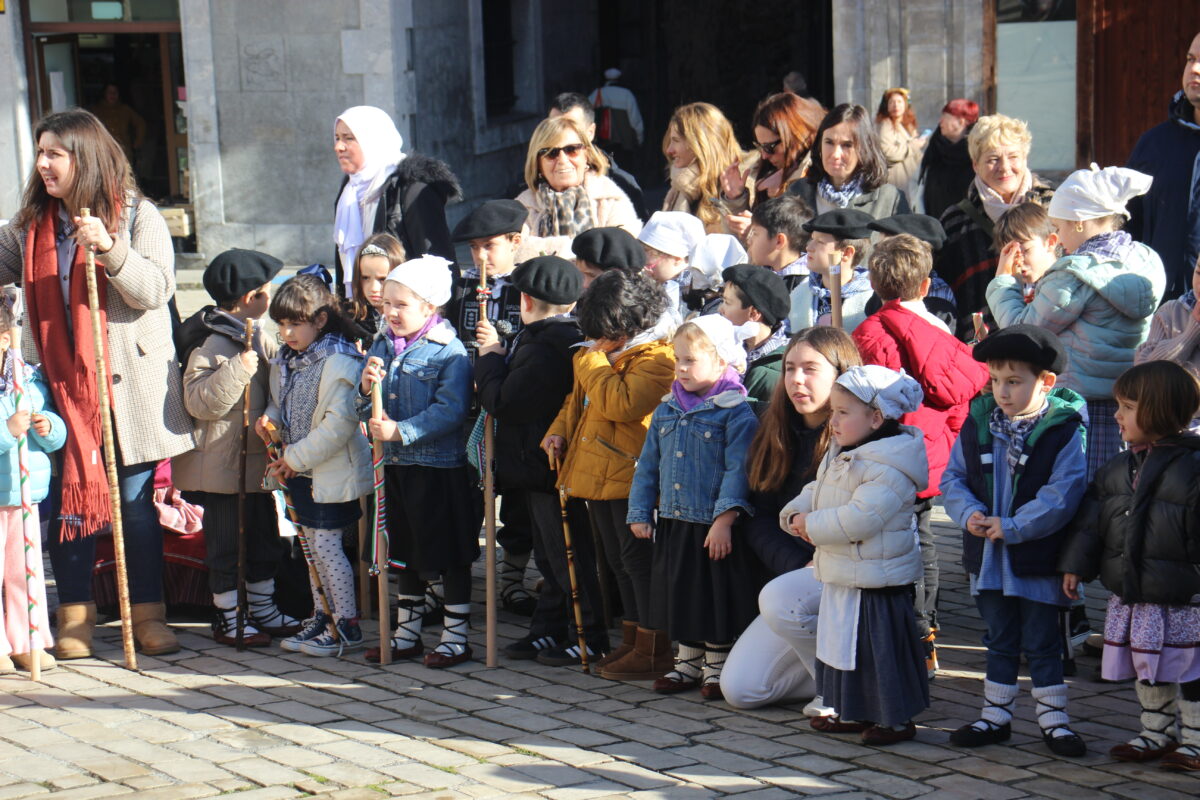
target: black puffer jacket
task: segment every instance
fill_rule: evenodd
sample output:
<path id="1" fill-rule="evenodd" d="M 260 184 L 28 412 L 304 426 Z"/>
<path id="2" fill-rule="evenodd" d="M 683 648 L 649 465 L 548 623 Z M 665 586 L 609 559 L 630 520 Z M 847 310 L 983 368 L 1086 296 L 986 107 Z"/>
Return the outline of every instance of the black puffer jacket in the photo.
<path id="1" fill-rule="evenodd" d="M 410 153 L 400 162 L 386 183 L 377 208 L 372 230 L 376 233 L 389 233 L 396 237 L 404 247 L 407 260 L 424 255 L 438 255 L 455 263 L 455 251 L 445 215 L 445 205 L 462 199 L 462 192 L 456 177 L 445 162 L 416 153 Z M 338 198 L 349 179 L 344 177 L 338 191 Z M 341 262 L 335 253 L 335 264 Z"/>
<path id="2" fill-rule="evenodd" d="M 1163 439 L 1145 453 L 1123 452 L 1100 468 L 1072 524 L 1071 534 L 1059 560 L 1059 571 L 1074 573 L 1089 581 L 1098 575 L 1104 586 L 1127 603 L 1187 604 L 1200 590 L 1200 436 L 1188 434 Z"/>
<path id="3" fill-rule="evenodd" d="M 475 377 L 481 406 L 497 419 L 495 462 L 496 484 L 502 490 L 508 489 L 554 491 L 554 476 L 549 467 L 548 459 L 540 444 L 572 389 L 574 377 L 572 358 L 573 346 L 583 340 L 577 321 L 569 317 L 552 317 L 526 325 L 515 341 L 515 351 L 507 362 L 504 354 L 492 353 L 478 357 L 475 363 Z"/>

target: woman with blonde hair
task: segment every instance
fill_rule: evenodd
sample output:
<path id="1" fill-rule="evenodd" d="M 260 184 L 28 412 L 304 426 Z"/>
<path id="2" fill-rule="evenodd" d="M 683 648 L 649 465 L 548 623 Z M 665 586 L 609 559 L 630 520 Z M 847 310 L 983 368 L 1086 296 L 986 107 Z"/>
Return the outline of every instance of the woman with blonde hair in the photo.
<path id="1" fill-rule="evenodd" d="M 530 211 L 516 260 L 518 263 L 541 254 L 553 254 L 569 259 L 574 257 L 571 248 L 575 236 L 594 227 L 619 227 L 636 236 L 641 231 L 641 223 L 629 198 L 608 176 L 609 161 L 571 117 L 561 116 L 542 120 L 531 136 L 524 171 L 527 188 L 515 198 Z"/>
<path id="2" fill-rule="evenodd" d="M 674 113 L 663 139 L 662 150 L 667 159 L 671 185 L 661 210 L 686 212 L 696 216 L 703 222 L 707 233 L 729 233 L 720 209 L 711 201 L 719 195 L 721 174 L 730 164 L 743 162 L 746 158 L 735 137 L 731 123 L 718 108 L 708 103 L 698 102 L 680 106 Z"/>
<path id="3" fill-rule="evenodd" d="M 882 96 L 875 120 L 881 149 L 887 160 L 887 182 L 907 193 L 921 160 L 928 137 L 918 136 L 917 120 L 910 102 L 909 90 L 902 87 L 888 88 Z"/>

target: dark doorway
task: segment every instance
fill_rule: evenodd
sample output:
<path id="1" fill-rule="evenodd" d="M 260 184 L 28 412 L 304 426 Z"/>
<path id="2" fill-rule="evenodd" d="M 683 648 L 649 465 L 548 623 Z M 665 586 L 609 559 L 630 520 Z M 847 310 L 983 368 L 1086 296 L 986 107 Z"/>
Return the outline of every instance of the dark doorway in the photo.
<path id="1" fill-rule="evenodd" d="M 805 75 L 811 95 L 828 107 L 833 95 L 832 19 L 831 0 L 755 0 L 694 0 L 685 4 L 666 0 L 617 0 L 598 4 L 598 70 L 617 65 L 624 72 L 621 83 L 636 93 L 645 123 L 645 142 L 634 167 L 648 188 L 664 182 L 665 165 L 661 150 L 662 135 L 676 106 L 702 100 L 720 107 L 731 121 L 743 147 L 752 142 L 750 119 L 759 100 L 782 89 L 782 76 L 796 69 Z"/>

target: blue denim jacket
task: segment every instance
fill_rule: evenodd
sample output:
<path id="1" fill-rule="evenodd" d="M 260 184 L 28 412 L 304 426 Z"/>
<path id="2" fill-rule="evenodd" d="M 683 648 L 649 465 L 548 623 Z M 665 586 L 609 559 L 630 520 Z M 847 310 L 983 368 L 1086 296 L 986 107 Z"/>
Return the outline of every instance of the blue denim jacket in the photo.
<path id="1" fill-rule="evenodd" d="M 627 523 L 651 523 L 656 506 L 660 517 L 710 525 L 721 513 L 733 508 L 742 508 L 748 515 L 753 513 L 745 467 L 747 452 L 759 422 L 743 394 L 729 390 L 711 398 L 685 413 L 671 394 L 654 412 L 631 487 Z"/>
<path id="2" fill-rule="evenodd" d="M 383 386 L 384 410 L 390 418 L 397 421 L 401 440 L 384 442 L 385 465 L 415 465 L 446 468 L 466 465 L 466 420 L 472 394 L 472 368 L 465 349 L 448 322 L 443 321 L 431 329 L 424 337 L 397 357 L 387 336 L 378 336 L 368 351 L 368 357 L 380 357 L 387 367 Z M 370 397 L 358 397 L 359 417 L 364 420 L 370 419 L 371 405 Z"/>

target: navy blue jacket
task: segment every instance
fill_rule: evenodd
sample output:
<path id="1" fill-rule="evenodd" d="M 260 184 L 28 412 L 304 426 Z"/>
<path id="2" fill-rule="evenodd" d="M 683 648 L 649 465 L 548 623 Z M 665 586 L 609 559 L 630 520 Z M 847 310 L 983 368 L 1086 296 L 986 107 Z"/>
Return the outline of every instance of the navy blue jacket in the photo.
<path id="1" fill-rule="evenodd" d="M 1200 148 L 1200 126 L 1194 121 L 1193 108 L 1180 91 L 1173 98 L 1169 106 L 1168 119 L 1144 133 L 1139 139 L 1129 157 L 1126 166 L 1153 176 L 1153 183 L 1147 195 L 1134 199 L 1129 205 L 1132 218 L 1127 228 L 1134 237 L 1154 249 L 1163 261 L 1168 284 L 1163 300 L 1178 297 L 1190 288 L 1191 275 L 1200 249 L 1200 207 L 1189 213 L 1189 207 L 1198 173 L 1195 167 Z"/>

